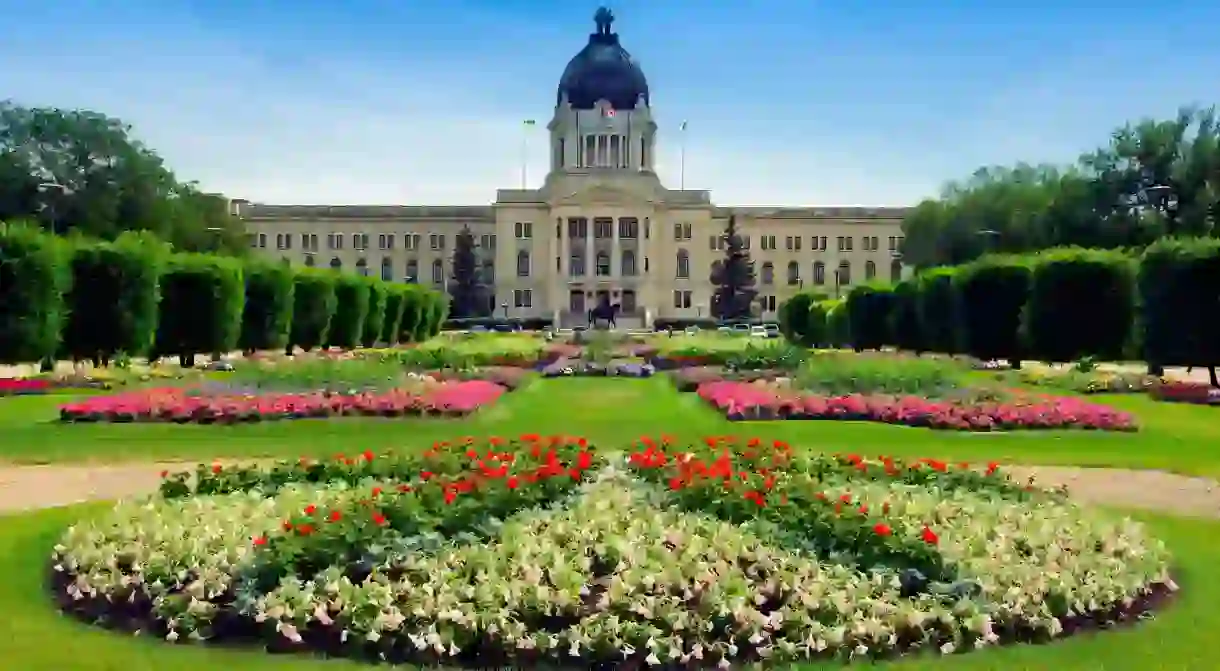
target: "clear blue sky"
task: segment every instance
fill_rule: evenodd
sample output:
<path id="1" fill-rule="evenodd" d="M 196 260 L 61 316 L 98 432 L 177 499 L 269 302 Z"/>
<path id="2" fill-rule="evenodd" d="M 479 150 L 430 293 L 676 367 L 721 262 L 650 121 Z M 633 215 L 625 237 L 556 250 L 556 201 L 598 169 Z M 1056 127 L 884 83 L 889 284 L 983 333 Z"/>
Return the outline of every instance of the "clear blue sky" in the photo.
<path id="1" fill-rule="evenodd" d="M 621 0 L 607 3 L 619 17 L 614 28 L 647 73 L 662 134 L 659 171 L 668 186 L 678 185 L 678 123 L 688 119 L 686 186 L 710 189 L 719 204 L 909 204 L 985 163 L 1064 161 L 1103 142 L 1111 129 L 1130 118 L 1170 115 L 1180 104 L 1220 102 L 1220 2 L 1170 0 L 1160 3 L 1068 1 L 756 0 Z M 531 183 L 538 184 L 547 164 L 543 125 L 553 111 L 555 85 L 566 61 L 585 44 L 598 2 L 577 0 L 93 0 L 0 0 L 0 94 L 25 104 L 87 107 L 122 117 L 186 179 L 199 180 L 204 187 L 263 202 L 472 204 L 492 201 L 495 188 L 518 185 L 523 118 L 539 119 L 528 150 Z"/>

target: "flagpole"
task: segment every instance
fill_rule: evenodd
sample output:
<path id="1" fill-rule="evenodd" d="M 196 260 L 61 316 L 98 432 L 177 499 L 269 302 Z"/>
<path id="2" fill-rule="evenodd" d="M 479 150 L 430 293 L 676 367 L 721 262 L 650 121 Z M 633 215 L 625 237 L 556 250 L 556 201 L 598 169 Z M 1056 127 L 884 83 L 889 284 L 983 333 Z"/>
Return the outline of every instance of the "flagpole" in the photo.
<path id="1" fill-rule="evenodd" d="M 685 190 L 685 169 L 686 147 L 686 137 L 687 121 L 683 120 L 680 125 L 680 190 Z"/>
<path id="2" fill-rule="evenodd" d="M 536 124 L 534 119 L 528 119 L 523 122 L 522 128 L 520 166 L 520 188 L 523 190 L 527 189 L 528 175 L 528 149 L 529 129 Z"/>

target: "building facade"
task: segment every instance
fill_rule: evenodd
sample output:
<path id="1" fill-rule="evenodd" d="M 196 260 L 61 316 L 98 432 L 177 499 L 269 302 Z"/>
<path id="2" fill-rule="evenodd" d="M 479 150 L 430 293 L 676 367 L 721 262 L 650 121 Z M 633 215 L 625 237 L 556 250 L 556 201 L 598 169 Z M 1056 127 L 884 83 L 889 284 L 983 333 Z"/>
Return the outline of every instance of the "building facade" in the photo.
<path id="1" fill-rule="evenodd" d="M 895 279 L 910 272 L 903 266 L 901 222 L 908 208 L 872 207 L 717 207 L 706 190 L 668 189 L 654 170 L 657 131 L 645 75 L 611 30 L 613 15 L 600 9 L 587 45 L 568 63 L 559 83 L 554 114 L 549 124 L 550 169 L 540 189 L 500 189 L 489 206 L 301 206 L 232 202 L 259 252 L 298 265 L 340 268 L 389 280 L 415 282 L 446 288 L 455 239 L 465 227 L 474 235 L 496 313 L 512 317 L 552 317 L 562 324 L 583 323 L 588 310 L 601 303 L 620 305 L 623 325 L 643 325 L 658 317 L 710 316 L 712 265 L 724 257 L 723 231 L 733 215 L 755 263 L 759 315 L 769 318 L 786 298 L 804 288 L 822 288 L 829 296 L 869 279 Z"/>

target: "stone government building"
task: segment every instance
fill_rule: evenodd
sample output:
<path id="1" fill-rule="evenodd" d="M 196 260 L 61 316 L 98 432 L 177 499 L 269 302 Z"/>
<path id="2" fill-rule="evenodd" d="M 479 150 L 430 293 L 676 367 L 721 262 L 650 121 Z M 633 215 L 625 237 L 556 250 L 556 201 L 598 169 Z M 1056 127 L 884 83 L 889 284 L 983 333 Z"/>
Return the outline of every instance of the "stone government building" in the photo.
<path id="1" fill-rule="evenodd" d="M 550 170 L 540 189 L 498 189 L 495 203 L 485 206 L 330 206 L 274 205 L 231 201 L 259 252 L 299 265 L 341 268 L 388 279 L 447 286 L 455 236 L 466 226 L 475 236 L 488 284 L 494 287 L 496 313 L 516 317 L 554 317 L 562 325 L 584 323 L 586 312 L 599 303 L 620 303 L 624 326 L 644 326 L 657 317 L 697 317 L 710 315 L 712 265 L 723 258 L 722 232 L 733 214 L 755 260 L 759 315 L 772 318 L 779 304 L 802 288 L 824 287 L 828 295 L 871 278 L 892 279 L 908 274 L 901 261 L 901 222 L 908 208 L 878 207 L 717 207 L 706 190 L 675 190 L 663 186 L 654 169 L 657 131 L 645 75 L 611 30 L 613 14 L 600 9 L 587 45 L 567 64 L 559 83 L 554 115 L 549 124 Z"/>

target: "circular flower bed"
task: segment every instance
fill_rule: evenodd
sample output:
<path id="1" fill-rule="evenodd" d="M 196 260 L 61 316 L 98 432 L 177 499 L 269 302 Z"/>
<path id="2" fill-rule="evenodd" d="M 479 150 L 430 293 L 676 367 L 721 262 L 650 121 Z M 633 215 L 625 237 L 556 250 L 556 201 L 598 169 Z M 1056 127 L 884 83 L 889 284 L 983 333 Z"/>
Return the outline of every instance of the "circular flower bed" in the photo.
<path id="1" fill-rule="evenodd" d="M 158 497 L 129 502 L 67 530 L 53 551 L 53 591 L 63 609 L 90 619 L 172 640 L 259 640 L 271 650 L 309 650 L 397 662 L 460 664 L 618 664 L 713 666 L 758 661 L 882 658 L 917 650 L 962 652 L 1013 641 L 1043 641 L 1141 616 L 1174 591 L 1166 551 L 1137 523 L 1077 508 L 1059 493 L 1019 486 L 992 465 L 982 469 L 939 462 L 794 455 L 786 444 L 712 438 L 693 446 L 646 438 L 623 452 L 607 453 L 580 439 L 527 437 L 439 444 L 415 457 L 362 455 L 255 468 L 200 467 L 195 474 L 167 474 Z"/>

